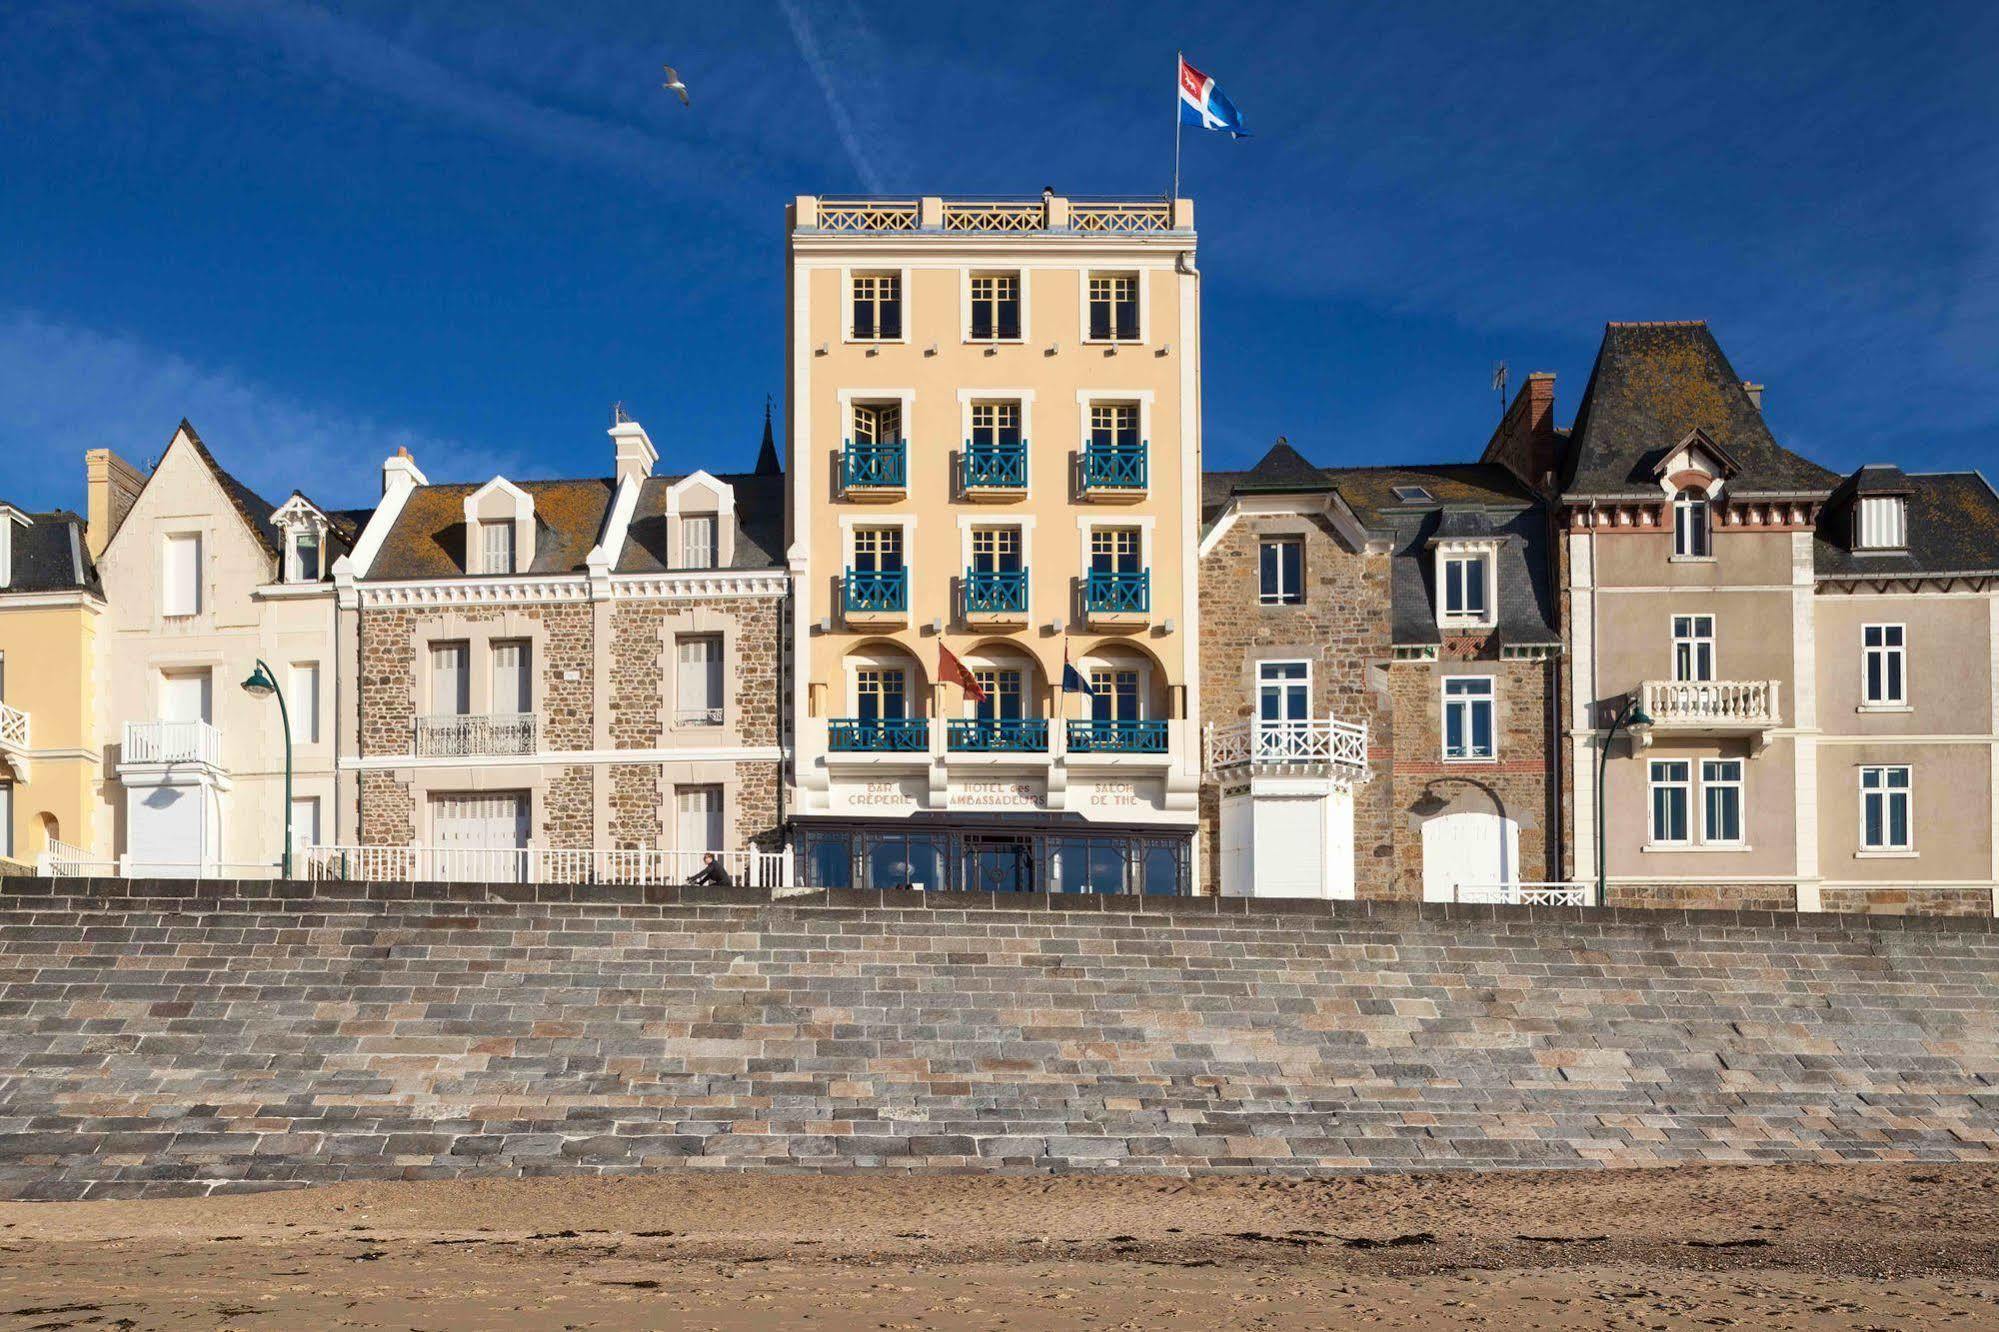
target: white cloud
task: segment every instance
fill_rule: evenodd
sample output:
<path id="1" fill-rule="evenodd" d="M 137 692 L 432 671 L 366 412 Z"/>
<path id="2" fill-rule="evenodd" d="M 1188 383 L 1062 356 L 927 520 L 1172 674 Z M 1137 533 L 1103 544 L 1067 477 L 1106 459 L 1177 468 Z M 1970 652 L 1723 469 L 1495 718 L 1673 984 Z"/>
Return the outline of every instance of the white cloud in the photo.
<path id="1" fill-rule="evenodd" d="M 378 461 L 399 445 L 408 445 L 426 472 L 438 480 L 489 476 L 518 465 L 514 456 L 475 449 L 399 423 L 296 399 L 223 368 L 206 367 L 131 338 L 53 321 L 31 311 L 0 311 L 0 498 L 35 508 L 82 507 L 83 450 L 107 446 L 141 467 L 154 462 L 183 416 L 192 422 L 221 464 L 274 504 L 295 487 L 332 506 L 365 505 L 379 493 Z"/>

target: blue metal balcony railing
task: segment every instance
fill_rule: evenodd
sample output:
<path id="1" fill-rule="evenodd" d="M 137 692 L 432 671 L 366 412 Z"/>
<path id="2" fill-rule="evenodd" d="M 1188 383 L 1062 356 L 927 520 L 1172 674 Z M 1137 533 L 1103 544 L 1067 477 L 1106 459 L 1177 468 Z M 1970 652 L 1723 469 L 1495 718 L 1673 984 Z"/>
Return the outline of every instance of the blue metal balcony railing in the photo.
<path id="1" fill-rule="evenodd" d="M 1099 614 L 1147 614 L 1150 610 L 1150 591 L 1149 570 L 1129 571 L 1091 570 L 1086 577 L 1084 588 L 1085 612 Z"/>
<path id="2" fill-rule="evenodd" d="M 1024 569 L 1008 571 L 990 571 L 968 570 L 965 576 L 964 593 L 966 614 L 1025 614 L 1028 606 L 1028 572 Z"/>
<path id="3" fill-rule="evenodd" d="M 1025 489 L 1028 483 L 1027 441 L 1015 443 L 979 444 L 967 441 L 961 459 L 961 484 L 964 489 Z"/>
<path id="4" fill-rule="evenodd" d="M 1134 444 L 1087 444 L 1082 459 L 1082 482 L 1085 489 L 1145 490 L 1148 484 L 1148 441 Z"/>
<path id="5" fill-rule="evenodd" d="M 848 489 L 887 488 L 905 488 L 907 483 L 907 447 L 904 441 L 873 443 L 847 440 L 843 449 L 841 472 L 842 487 Z"/>
<path id="6" fill-rule="evenodd" d="M 999 719 L 954 719 L 947 721 L 947 747 L 954 752 L 1045 752 L 1048 747 L 1048 721 L 1044 718 L 1003 718 Z"/>
<path id="7" fill-rule="evenodd" d="M 836 719 L 829 721 L 829 749 L 837 752 L 926 753 L 929 746 L 928 720 L 924 718 L 880 718 L 876 719 Z"/>
<path id="8" fill-rule="evenodd" d="M 908 569 L 902 568 L 882 571 L 847 570 L 844 582 L 844 610 L 849 613 L 902 613 L 908 610 Z"/>
<path id="9" fill-rule="evenodd" d="M 1071 753 L 1120 753 L 1163 754 L 1167 752 L 1168 729 L 1165 720 L 1070 720 L 1067 726 L 1067 747 Z"/>

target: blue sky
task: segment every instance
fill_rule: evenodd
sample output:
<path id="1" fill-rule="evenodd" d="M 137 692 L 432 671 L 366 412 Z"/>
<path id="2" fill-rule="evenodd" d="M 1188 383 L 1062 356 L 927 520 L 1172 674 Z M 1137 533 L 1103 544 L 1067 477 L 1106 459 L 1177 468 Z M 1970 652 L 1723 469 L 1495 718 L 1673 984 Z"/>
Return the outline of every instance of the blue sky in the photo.
<path id="1" fill-rule="evenodd" d="M 1175 46 L 1220 80 L 1256 133 L 1243 143 L 1189 133 L 1183 178 L 1203 231 L 1208 464 L 1246 466 L 1280 433 L 1323 464 L 1474 457 L 1495 419 L 1490 363 L 1557 371 L 1560 416 L 1574 412 L 1605 319 L 1709 318 L 1740 373 L 1769 384 L 1765 407 L 1781 439 L 1835 468 L 1889 458 L 1914 471 L 1977 466 L 1999 476 L 1999 5 L 1257 5 L 893 4 L 875 0 L 600 3 L 311 4 L 296 0 L 14 3 L 0 15 L 0 383 L 0 497 L 32 506 L 81 504 L 81 450 L 103 444 L 146 464 L 186 414 L 231 469 L 275 500 L 297 485 L 329 504 L 370 500 L 383 454 L 407 443 L 434 480 L 604 473 L 608 406 L 619 399 L 647 425 L 669 469 L 748 466 L 766 392 L 782 394 L 782 206 L 795 193 L 1158 193 L 1169 183 Z M 663 61 L 680 68 L 695 97 L 687 110 L 657 87 Z"/>

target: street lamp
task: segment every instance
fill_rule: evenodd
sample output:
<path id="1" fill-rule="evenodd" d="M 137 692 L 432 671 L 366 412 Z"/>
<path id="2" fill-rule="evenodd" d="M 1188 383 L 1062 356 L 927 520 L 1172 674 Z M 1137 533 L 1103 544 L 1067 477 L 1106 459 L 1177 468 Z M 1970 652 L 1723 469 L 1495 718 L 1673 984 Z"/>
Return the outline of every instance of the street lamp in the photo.
<path id="1" fill-rule="evenodd" d="M 292 745 L 287 708 L 283 694 L 267 664 L 259 657 L 251 675 L 242 682 L 242 688 L 253 697 L 260 699 L 275 695 L 278 701 L 285 748 L 285 761 L 283 839 L 281 851 L 281 878 L 290 879 L 292 824 Z"/>
<path id="2" fill-rule="evenodd" d="M 1635 697 L 1627 696 L 1604 737 L 1599 753 L 1596 776 L 1596 792 L 1598 879 L 1597 906 L 1607 905 L 1607 861 L 1608 857 L 1605 782 L 1609 752 L 1620 730 L 1653 725 L 1653 719 L 1639 706 Z"/>

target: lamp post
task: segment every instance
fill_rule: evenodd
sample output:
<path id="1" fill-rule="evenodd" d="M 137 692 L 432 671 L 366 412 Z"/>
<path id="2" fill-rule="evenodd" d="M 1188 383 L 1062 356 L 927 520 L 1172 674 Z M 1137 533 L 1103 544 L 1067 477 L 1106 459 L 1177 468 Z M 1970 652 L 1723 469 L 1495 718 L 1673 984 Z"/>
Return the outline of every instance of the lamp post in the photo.
<path id="1" fill-rule="evenodd" d="M 278 702 L 285 749 L 283 841 L 281 851 L 281 878 L 289 879 L 291 866 L 292 806 L 292 739 L 289 726 L 288 710 L 283 694 L 267 664 L 259 657 L 251 675 L 242 682 L 242 688 L 252 696 L 260 699 L 275 695 Z"/>
<path id="2" fill-rule="evenodd" d="M 1598 879 L 1597 906 L 1607 905 L 1607 843 L 1606 770 L 1610 750 L 1620 730 L 1651 725 L 1654 721 L 1638 704 L 1635 697 L 1627 696 L 1604 736 L 1597 761 L 1596 792 Z"/>

